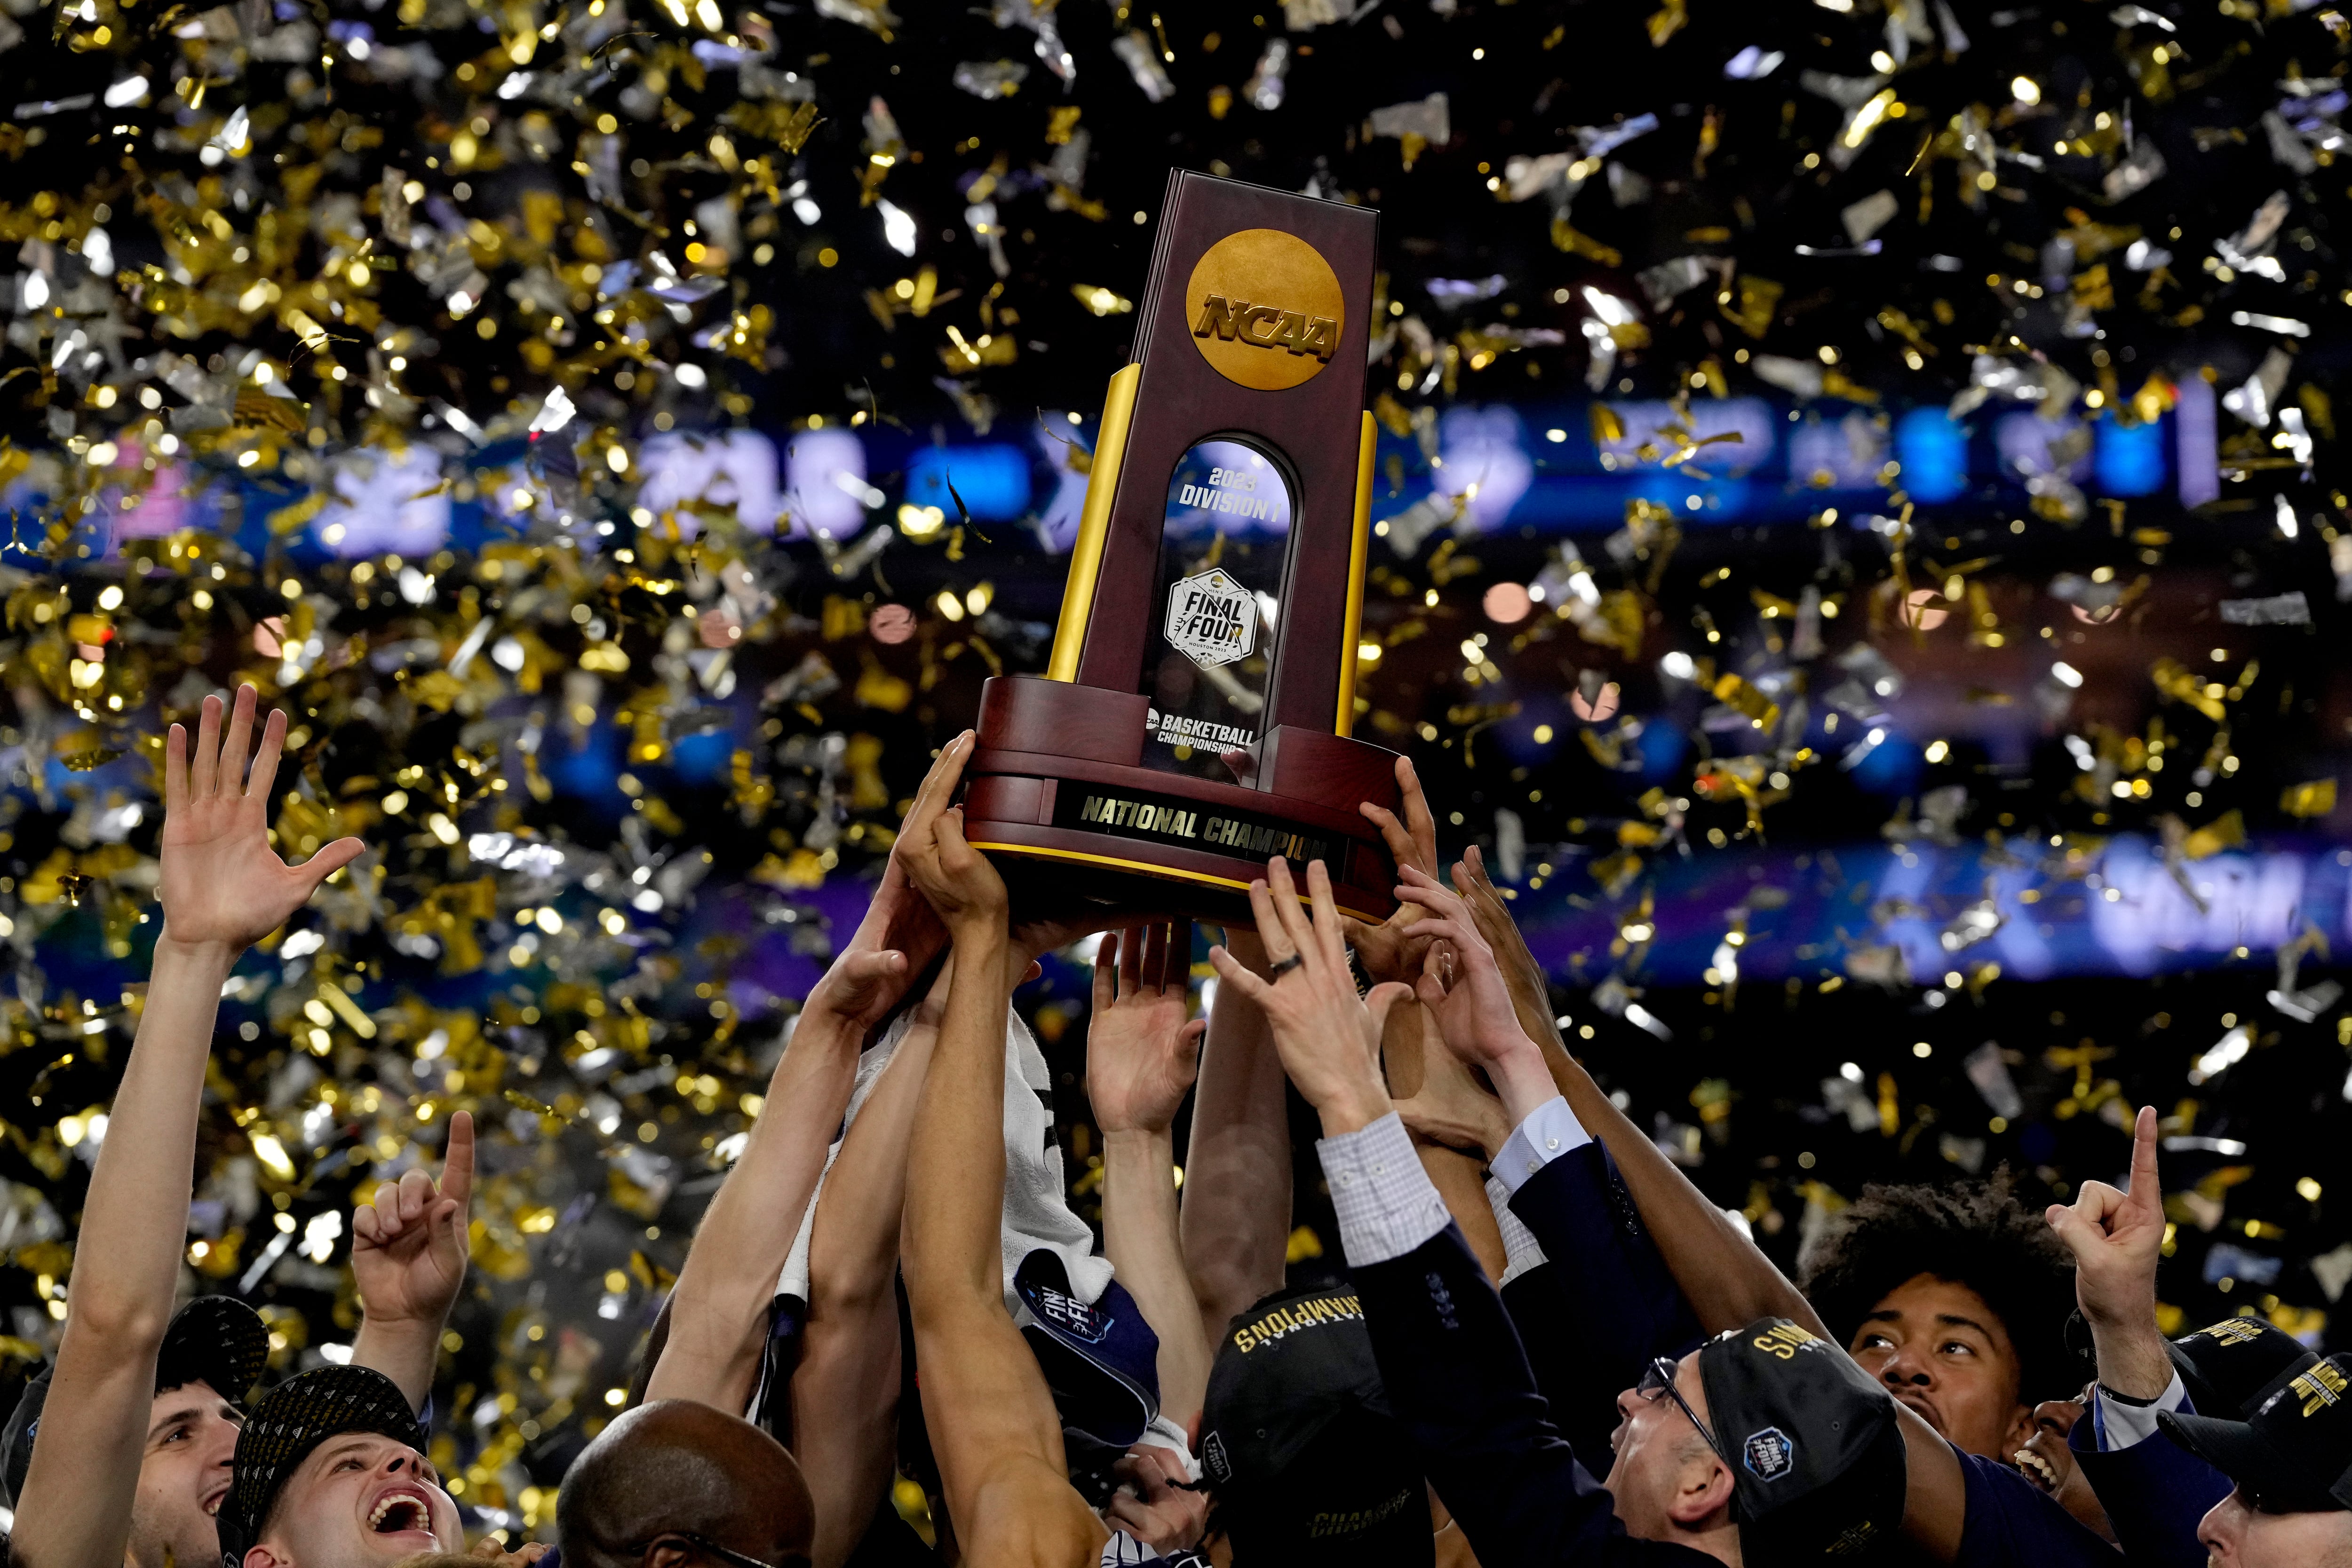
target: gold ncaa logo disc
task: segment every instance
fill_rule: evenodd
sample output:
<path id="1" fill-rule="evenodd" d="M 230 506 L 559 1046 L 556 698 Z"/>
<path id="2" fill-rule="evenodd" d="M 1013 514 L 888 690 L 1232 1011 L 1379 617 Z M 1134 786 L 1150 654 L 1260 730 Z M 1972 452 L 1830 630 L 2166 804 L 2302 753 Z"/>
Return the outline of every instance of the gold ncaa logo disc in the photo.
<path id="1" fill-rule="evenodd" d="M 1196 345 L 1209 364 L 1231 382 L 1256 390 L 1281 391 L 1300 385 L 1318 373 L 1336 353 L 1345 319 L 1341 287 L 1330 266 L 1313 246 L 1287 231 L 1257 227 L 1231 234 L 1207 249 L 1192 270 L 1185 296 Z"/>

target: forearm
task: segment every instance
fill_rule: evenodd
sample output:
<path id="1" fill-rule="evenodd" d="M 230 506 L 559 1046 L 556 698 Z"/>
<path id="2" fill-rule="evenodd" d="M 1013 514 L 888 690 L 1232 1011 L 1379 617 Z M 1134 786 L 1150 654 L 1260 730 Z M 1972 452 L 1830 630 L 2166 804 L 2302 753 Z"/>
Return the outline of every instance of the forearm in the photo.
<path id="1" fill-rule="evenodd" d="M 1562 1045 L 1546 998 L 1538 994 L 1540 974 L 1516 928 L 1510 928 L 1510 941 L 1495 943 L 1513 1009 L 1542 1053 L 1548 1076 L 1583 1125 L 1609 1152 L 1666 1266 L 1707 1333 L 1744 1326 L 1764 1316 L 1785 1316 L 1828 1338 L 1820 1316 L 1766 1256 L 1615 1105 Z M 1507 1100 L 1531 1092 L 1525 1085 L 1513 1092 L 1496 1082 Z M 1516 1124 L 1525 1117 L 1512 1110 Z"/>
<path id="2" fill-rule="evenodd" d="M 813 1312 L 790 1386 L 794 1452 L 814 1503 L 815 1531 L 811 1556 L 812 1568 L 837 1568 L 856 1550 L 891 1479 L 901 1386 L 900 1343 L 895 1294 L 823 1316 Z"/>
<path id="3" fill-rule="evenodd" d="M 900 1382 L 899 1322 L 895 1285 L 909 1145 L 917 1108 L 938 1037 L 937 1022 L 917 1022 L 906 1030 L 856 1115 L 820 1192 L 811 1239 L 809 1316 L 801 1354 L 791 1379 L 793 1443 L 816 1508 L 814 1568 L 835 1568 L 856 1550 L 888 1483 L 893 1468 Z"/>
<path id="4" fill-rule="evenodd" d="M 1481 912 L 1481 931 L 1488 936 L 1521 1027 L 1537 1045 L 1552 1083 L 1583 1126 L 1606 1147 L 1668 1268 L 1703 1327 L 1710 1333 L 1741 1326 L 1763 1315 L 1785 1316 L 1826 1337 L 1826 1331 L 1810 1305 L 1762 1252 L 1709 1201 L 1601 1092 L 1582 1067 L 1569 1054 L 1553 1019 L 1542 972 L 1515 925 L 1487 904 Z M 1515 1088 L 1496 1083 L 1507 1103 L 1536 1092 L 1522 1084 Z M 1526 1113 L 1515 1105 L 1510 1111 L 1515 1125 Z"/>
<path id="5" fill-rule="evenodd" d="M 168 931 L 158 943 L 143 1014 L 110 1117 L 110 1132 L 89 1184 L 73 1273 L 67 1348 L 78 1340 L 110 1357 L 159 1345 L 171 1312 L 192 1192 L 198 1114 L 219 995 L 236 956 L 224 948 L 191 949 L 173 943 Z"/>
<path id="6" fill-rule="evenodd" d="M 1210 1014 L 1195 1098 L 1180 1223 L 1183 1256 L 1209 1343 L 1221 1341 L 1234 1317 L 1283 1285 L 1292 1211 L 1291 1145 L 1287 1121 L 1286 1080 L 1264 1012 L 1234 987 L 1221 985 Z M 1261 975 L 1266 961 L 1255 936 L 1228 932 L 1228 951 Z"/>
<path id="7" fill-rule="evenodd" d="M 908 1154 L 922 1091 L 940 1035 L 936 1021 L 918 1021 L 906 1030 L 850 1125 L 819 1196 L 809 1253 L 811 1320 L 888 1301 L 895 1323 L 895 1280 L 908 1168 Z"/>
<path id="8" fill-rule="evenodd" d="M 2163 1396 L 2172 1382 L 2174 1369 L 2166 1342 L 2156 1324 L 2151 1299 L 2148 1312 L 2137 1321 L 2108 1323 L 2091 1322 L 2098 1384 L 2109 1392 L 2140 1402 L 2153 1401 Z M 2226 1416 L 2230 1412 L 2210 1412 Z"/>
<path id="9" fill-rule="evenodd" d="M 1210 1345 L 1185 1266 L 1179 1237 L 1171 1135 L 1166 1129 L 1106 1132 L 1102 1219 L 1106 1251 L 1117 1273 L 1158 1337 L 1161 1412 L 1181 1428 L 1202 1408 L 1211 1361 Z"/>
<path id="10" fill-rule="evenodd" d="M 1507 1249 L 1486 1193 L 1479 1157 L 1416 1139 L 1414 1151 L 1423 1167 L 1452 1214 L 1464 1239 L 1490 1282 L 1497 1286 L 1507 1266 Z"/>
<path id="11" fill-rule="evenodd" d="M 421 1410 L 432 1394 L 443 1323 L 411 1320 L 382 1321 L 365 1314 L 352 1345 L 352 1363 L 381 1372 L 398 1385 L 413 1409 Z"/>
<path id="12" fill-rule="evenodd" d="M 854 1080 L 857 1040 L 854 1033 L 812 1022 L 796 1032 L 771 1080 L 763 1107 L 733 1171 L 717 1194 L 699 1226 L 673 1293 L 671 1337 L 647 1386 L 650 1398 L 681 1397 L 738 1409 L 761 1352 L 774 1286 L 822 1175 L 834 1131 L 838 1127 Z"/>
<path id="13" fill-rule="evenodd" d="M 116 1568 L 121 1562 L 137 1486 L 158 1354 L 171 1313 L 193 1180 L 198 1114 L 218 995 L 236 956 L 225 947 L 191 948 L 172 941 L 168 929 L 157 945 L 146 1005 L 110 1117 L 110 1133 L 90 1181 L 70 1286 L 70 1310 L 60 1346 L 44 1434 L 16 1503 L 16 1557 L 38 1568 Z"/>
<path id="14" fill-rule="evenodd" d="M 1002 1313 L 1001 1218 L 1004 1180 L 1003 1130 L 1005 1013 L 1010 994 L 1004 971 L 1007 939 L 1000 922 L 973 924 L 954 934 L 958 959 L 935 1053 L 919 1101 L 908 1156 L 903 1245 L 909 1301 L 919 1330 L 929 1319 L 984 1301 Z"/>

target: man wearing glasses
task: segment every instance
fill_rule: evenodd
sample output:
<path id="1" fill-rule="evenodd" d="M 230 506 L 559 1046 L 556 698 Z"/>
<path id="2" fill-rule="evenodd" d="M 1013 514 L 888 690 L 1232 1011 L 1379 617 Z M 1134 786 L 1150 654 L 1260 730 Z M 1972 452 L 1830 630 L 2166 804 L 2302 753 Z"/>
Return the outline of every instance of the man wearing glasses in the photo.
<path id="1" fill-rule="evenodd" d="M 1658 1361 L 1636 1387 L 1619 1395 L 1613 1464 L 1599 1484 L 1554 1428 L 1508 1315 L 1422 1166 L 1390 1099 L 1378 1065 L 1381 1020 L 1410 992 L 1395 983 L 1358 998 L 1324 867 L 1308 867 L 1309 918 L 1286 862 L 1276 859 L 1250 896 L 1270 963 L 1263 978 L 1213 949 L 1221 977 L 1264 1009 L 1286 1069 L 1323 1123 L 1319 1153 L 1391 1407 L 1411 1430 L 1415 1455 L 1483 1563 L 1589 1565 L 1744 1563 L 1865 1550 L 1895 1532 L 1903 1513 L 1905 1455 L 1893 1399 L 1836 1348 L 1785 1319 L 1765 1318 L 1709 1341 L 1677 1362 Z M 1452 989 L 1425 982 L 1423 999 L 1440 1012 L 1472 1009 L 1518 1032 L 1488 953 L 1458 901 L 1410 868 L 1398 896 L 1425 908 L 1424 929 L 1473 958 Z M 1516 1082 L 1517 1057 L 1489 1063 L 1505 1103 L 1555 1093 L 1549 1081 Z"/>

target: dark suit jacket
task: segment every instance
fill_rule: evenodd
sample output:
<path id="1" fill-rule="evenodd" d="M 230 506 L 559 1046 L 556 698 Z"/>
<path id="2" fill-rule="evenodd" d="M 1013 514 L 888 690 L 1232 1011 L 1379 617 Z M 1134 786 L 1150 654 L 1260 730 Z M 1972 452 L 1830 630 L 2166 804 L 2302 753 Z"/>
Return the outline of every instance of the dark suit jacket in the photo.
<path id="1" fill-rule="evenodd" d="M 2122 1547 L 2136 1568 L 2205 1568 L 2209 1554 L 2195 1536 L 2204 1514 L 2231 1491 L 2233 1484 L 2220 1472 L 2158 1433 L 2130 1448 L 2100 1452 L 2091 1416 L 2076 1422 L 2068 1440 L 2074 1457 L 2106 1511 Z"/>
<path id="2" fill-rule="evenodd" d="M 1603 1383 L 1610 1396 L 1633 1384 L 1655 1355 L 1679 1359 L 1705 1337 L 1598 1142 L 1554 1159 L 1522 1186 L 1510 1205 L 1551 1260 L 1538 1272 L 1557 1276 L 1549 1288 L 1564 1302 L 1573 1356 L 1589 1363 L 1559 1396 L 1583 1412 L 1592 1408 Z M 1966 1524 L 1956 1563 L 1961 1568 L 2096 1568 L 2116 1561 L 2113 1550 L 2005 1466 L 1962 1455 L 1967 1487 Z M 1529 1338 L 1552 1338 L 1562 1331 L 1521 1322 Z"/>
<path id="3" fill-rule="evenodd" d="M 1595 1141 L 1554 1159 L 1522 1186 L 1509 1206 L 1542 1245 L 1549 1262 L 1517 1278 L 1503 1291 L 1556 1423 L 1580 1452 L 1601 1453 L 1617 1420 L 1615 1401 L 1659 1355 L 1677 1360 L 1704 1339 L 1603 1147 Z"/>
<path id="4" fill-rule="evenodd" d="M 1409 1429 L 1423 1469 L 1464 1531 L 1483 1568 L 1709 1568 L 1716 1560 L 1681 1545 L 1630 1539 L 1613 1514 L 1613 1500 L 1580 1462 L 1550 1420 L 1511 1318 L 1456 1228 L 1451 1225 L 1412 1252 L 1385 1263 L 1350 1268 L 1391 1409 Z"/>

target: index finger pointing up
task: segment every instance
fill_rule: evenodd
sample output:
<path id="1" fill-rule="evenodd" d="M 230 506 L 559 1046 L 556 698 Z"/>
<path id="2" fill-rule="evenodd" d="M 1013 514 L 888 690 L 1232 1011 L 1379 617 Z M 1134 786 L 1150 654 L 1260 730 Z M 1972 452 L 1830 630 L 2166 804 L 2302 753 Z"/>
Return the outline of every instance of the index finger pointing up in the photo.
<path id="1" fill-rule="evenodd" d="M 2140 1108 L 2135 1124 L 2134 1143 L 2128 1196 L 2135 1207 L 2161 1206 L 2161 1189 L 2158 1166 L 2157 1113 L 2153 1104 Z"/>
<path id="2" fill-rule="evenodd" d="M 440 1197 L 456 1200 L 460 1206 L 460 1214 L 467 1212 L 474 1173 L 475 1142 L 473 1121 L 469 1112 L 458 1111 L 451 1114 L 443 1171 L 439 1187 Z"/>

